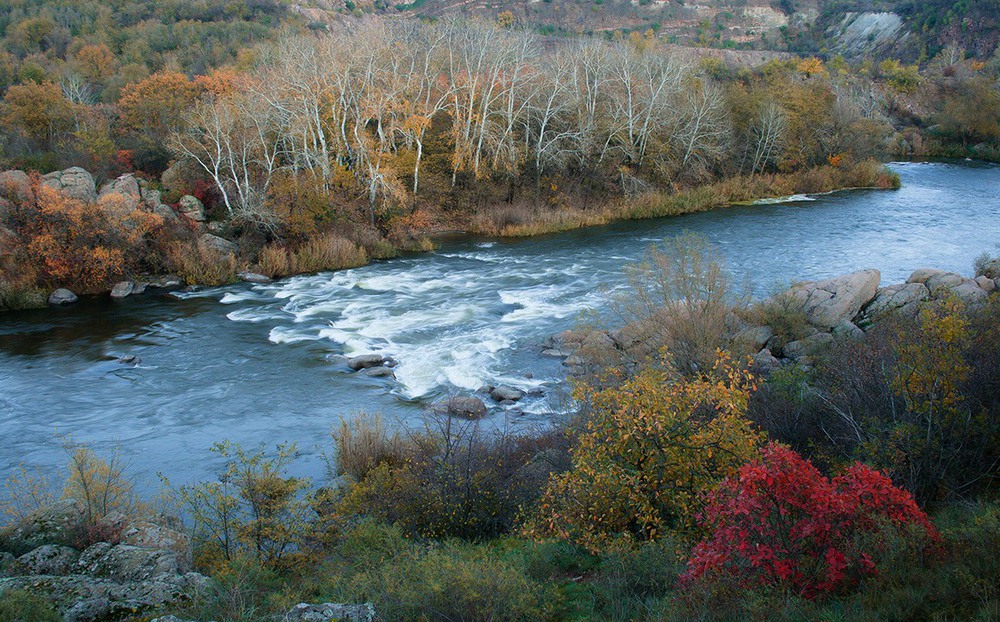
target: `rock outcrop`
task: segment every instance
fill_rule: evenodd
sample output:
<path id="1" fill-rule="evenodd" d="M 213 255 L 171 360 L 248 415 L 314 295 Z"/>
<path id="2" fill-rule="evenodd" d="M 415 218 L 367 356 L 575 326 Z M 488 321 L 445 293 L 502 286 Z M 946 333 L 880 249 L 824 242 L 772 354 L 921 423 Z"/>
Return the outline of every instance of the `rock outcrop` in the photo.
<path id="1" fill-rule="evenodd" d="M 3 532 L 5 540 L 31 550 L 15 559 L 8 555 L 0 556 L 0 599 L 7 590 L 27 590 L 45 597 L 68 622 L 110 622 L 129 619 L 189 600 L 210 583 L 208 578 L 190 571 L 191 563 L 190 541 L 185 535 L 168 528 L 143 521 L 132 521 L 120 515 L 109 515 L 100 522 L 98 531 L 116 535 L 113 541 L 95 542 L 81 551 L 64 544 L 77 539 L 83 516 L 75 501 L 67 500 L 44 509 Z"/>
<path id="2" fill-rule="evenodd" d="M 97 193 L 94 178 L 89 172 L 79 167 L 73 167 L 61 171 L 57 171 L 44 175 L 42 179 L 43 185 L 55 189 L 72 198 L 89 203 L 95 202 L 97 198 Z"/>
<path id="3" fill-rule="evenodd" d="M 869 269 L 821 281 L 800 283 L 793 286 L 786 294 L 802 307 L 810 324 L 822 330 L 831 330 L 843 322 L 852 320 L 866 303 L 873 299 L 876 294 L 881 278 L 878 270 Z"/>
<path id="4" fill-rule="evenodd" d="M 106 198 L 115 195 L 120 198 L 121 206 L 130 211 L 138 209 L 142 201 L 141 193 L 139 183 L 133 174 L 125 174 L 112 181 L 108 182 L 102 186 L 97 196 L 98 201 L 106 202 Z"/>

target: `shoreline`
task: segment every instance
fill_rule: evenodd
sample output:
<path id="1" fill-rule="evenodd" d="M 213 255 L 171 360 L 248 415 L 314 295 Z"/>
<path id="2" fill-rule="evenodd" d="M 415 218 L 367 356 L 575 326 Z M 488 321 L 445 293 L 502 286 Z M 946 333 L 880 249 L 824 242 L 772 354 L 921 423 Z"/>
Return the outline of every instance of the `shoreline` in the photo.
<path id="1" fill-rule="evenodd" d="M 207 280 L 167 272 L 138 275 L 132 278 L 122 278 L 115 287 L 86 295 L 90 297 L 110 297 L 118 299 L 143 293 L 148 286 L 161 291 L 219 286 L 241 282 L 257 283 L 364 266 L 376 260 L 390 259 L 406 253 L 432 252 L 436 240 L 466 236 L 481 236 L 502 239 L 524 238 L 609 225 L 620 222 L 671 217 L 733 207 L 751 206 L 770 199 L 783 199 L 798 195 L 819 196 L 855 190 L 899 189 L 899 177 L 885 163 L 868 160 L 844 166 L 825 165 L 793 173 L 734 177 L 668 194 L 665 190 L 653 190 L 632 198 L 613 198 L 592 209 L 565 207 L 550 209 L 516 206 L 495 206 L 472 216 L 464 228 L 427 228 L 406 232 L 406 243 L 398 245 L 383 239 L 379 248 L 369 250 L 346 238 L 332 237 L 353 247 L 330 265 L 304 270 L 266 269 L 266 247 L 262 249 L 254 263 L 236 263 L 234 255 L 230 255 L 229 268 Z M 25 305 L 0 308 L 0 312 L 64 306 L 75 301 L 73 285 L 54 288 L 40 288 L 25 294 Z M 62 302 L 53 302 L 52 295 L 67 289 L 72 295 L 62 297 Z M 278 255 L 293 256 L 291 249 L 276 247 Z M 122 297 L 112 293 L 122 285 L 128 292 Z M 315 239 L 331 238 L 331 234 L 318 234 Z M 171 281 L 165 288 L 156 282 Z M 1 282 L 0 289 L 13 285 Z"/>

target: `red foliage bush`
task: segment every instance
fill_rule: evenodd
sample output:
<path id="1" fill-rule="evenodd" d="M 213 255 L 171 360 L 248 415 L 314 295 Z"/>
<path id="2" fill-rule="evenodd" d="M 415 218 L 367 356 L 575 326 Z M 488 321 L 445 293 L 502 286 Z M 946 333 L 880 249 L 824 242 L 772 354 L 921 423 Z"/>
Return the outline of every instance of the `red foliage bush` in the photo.
<path id="1" fill-rule="evenodd" d="M 773 443 L 762 450 L 761 460 L 742 466 L 737 476 L 728 479 L 712 494 L 702 518 L 713 535 L 695 547 L 684 582 L 716 579 L 733 580 L 745 588 L 769 586 L 788 589 L 807 598 L 848 589 L 866 576 L 875 575 L 879 550 L 871 544 L 891 532 L 920 545 L 934 544 L 940 539 L 935 529 L 909 493 L 893 485 L 888 477 L 858 462 L 833 480 L 822 475 L 812 464 L 787 447 Z"/>

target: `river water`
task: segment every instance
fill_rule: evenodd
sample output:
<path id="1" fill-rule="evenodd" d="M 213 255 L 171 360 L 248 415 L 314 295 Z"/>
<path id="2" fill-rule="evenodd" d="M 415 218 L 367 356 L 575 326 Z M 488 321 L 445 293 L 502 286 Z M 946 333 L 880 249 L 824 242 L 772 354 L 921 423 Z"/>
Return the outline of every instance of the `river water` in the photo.
<path id="1" fill-rule="evenodd" d="M 442 243 L 437 251 L 373 264 L 353 270 L 297 277 L 266 285 L 239 285 L 179 294 L 149 294 L 120 301 L 88 300 L 68 308 L 0 315 L 0 479 L 21 463 L 53 470 L 67 460 L 60 441 L 68 435 L 101 451 L 120 446 L 143 486 L 152 486 L 158 471 L 179 482 L 210 478 L 220 465 L 208 448 L 226 438 L 250 446 L 292 440 L 302 452 L 294 472 L 322 479 L 331 426 L 362 411 L 379 412 L 407 426 L 419 426 L 427 405 L 451 394 L 468 394 L 485 384 L 507 384 L 544 392 L 518 405 L 522 413 L 497 408 L 489 417 L 489 424 L 520 427 L 543 426 L 568 405 L 560 361 L 540 355 L 543 339 L 589 316 L 600 316 L 609 290 L 623 287 L 625 265 L 640 258 L 648 246 L 687 230 L 698 233 L 720 248 L 736 280 L 749 275 L 758 295 L 795 280 L 817 279 L 871 267 L 881 269 L 884 284 L 903 281 L 917 267 L 935 267 L 970 274 L 973 257 L 984 251 L 997 252 L 1000 239 L 1000 166 L 968 162 L 894 164 L 904 183 L 900 191 L 855 191 L 679 217 L 626 223 L 517 241 L 462 238 Z M 373 352 L 397 359 L 396 379 L 377 379 L 349 372 L 339 356 Z M 140 357 L 138 366 L 118 362 L 126 354 Z"/>

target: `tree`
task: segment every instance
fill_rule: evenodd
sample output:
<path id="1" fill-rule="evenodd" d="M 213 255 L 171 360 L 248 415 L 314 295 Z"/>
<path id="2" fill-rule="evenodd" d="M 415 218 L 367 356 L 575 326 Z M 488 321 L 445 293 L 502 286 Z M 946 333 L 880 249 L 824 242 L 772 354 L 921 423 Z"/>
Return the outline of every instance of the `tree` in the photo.
<path id="1" fill-rule="evenodd" d="M 65 98 L 59 85 L 51 82 L 34 83 L 30 82 L 11 86 L 3 99 L 3 122 L 7 125 L 22 131 L 27 137 L 38 144 L 40 148 L 47 151 L 55 149 L 59 142 L 71 132 L 75 124 L 77 108 L 73 103 Z"/>
<path id="2" fill-rule="evenodd" d="M 890 538 L 896 536 L 919 551 L 939 540 L 936 530 L 909 493 L 894 486 L 888 477 L 858 462 L 832 481 L 821 474 L 811 463 L 784 446 L 772 443 L 763 448 L 759 459 L 742 467 L 711 494 L 701 518 L 712 535 L 694 548 L 685 581 L 732 581 L 742 588 L 777 587 L 808 598 L 853 587 L 863 578 L 874 575 Z"/>
<path id="3" fill-rule="evenodd" d="M 616 539 L 651 540 L 674 534 L 691 535 L 698 532 L 697 516 L 704 503 L 702 495 L 751 459 L 762 437 L 744 416 L 754 383 L 752 375 L 736 366 L 725 354 L 720 354 L 713 369 L 692 378 L 680 376 L 667 364 L 645 368 L 634 377 L 601 390 L 582 384 L 576 396 L 586 404 L 586 424 L 572 453 L 573 467 L 569 472 L 552 478 L 542 503 L 537 534 L 571 539 L 595 550 Z"/>

